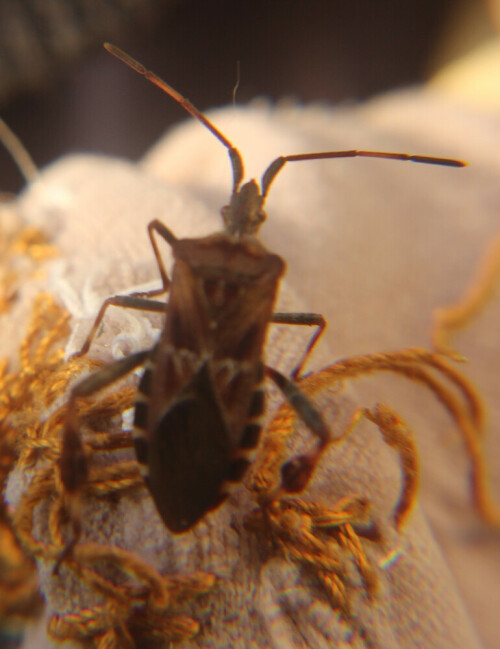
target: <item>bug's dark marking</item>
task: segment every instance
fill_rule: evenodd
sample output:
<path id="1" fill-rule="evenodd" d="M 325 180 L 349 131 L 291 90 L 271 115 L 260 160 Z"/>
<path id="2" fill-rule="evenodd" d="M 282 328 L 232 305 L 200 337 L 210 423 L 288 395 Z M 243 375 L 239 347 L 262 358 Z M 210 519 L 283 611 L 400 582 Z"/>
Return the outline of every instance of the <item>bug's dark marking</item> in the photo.
<path id="1" fill-rule="evenodd" d="M 232 482 L 240 482 L 244 475 L 250 464 L 250 460 L 240 457 L 230 462 L 226 477 L 226 480 Z"/>
<path id="2" fill-rule="evenodd" d="M 143 436 L 138 435 L 134 435 L 133 441 L 138 463 L 146 466 L 148 463 L 148 444 L 146 440 Z"/>
<path id="3" fill-rule="evenodd" d="M 244 429 L 240 444 L 240 449 L 252 449 L 256 448 L 259 440 L 262 427 L 259 423 L 249 423 Z"/>
<path id="4" fill-rule="evenodd" d="M 154 366 L 146 367 L 138 385 L 138 391 L 144 395 L 148 395 L 151 393 L 152 387 L 153 374 Z"/>
<path id="5" fill-rule="evenodd" d="M 264 394 L 263 387 L 254 391 L 248 414 L 249 418 L 259 417 L 263 413 L 264 409 L 264 401 L 265 399 Z"/>
<path id="6" fill-rule="evenodd" d="M 147 424 L 148 412 L 149 405 L 147 401 L 140 400 L 136 400 L 135 403 L 134 422 L 134 426 L 142 430 L 146 429 Z"/>

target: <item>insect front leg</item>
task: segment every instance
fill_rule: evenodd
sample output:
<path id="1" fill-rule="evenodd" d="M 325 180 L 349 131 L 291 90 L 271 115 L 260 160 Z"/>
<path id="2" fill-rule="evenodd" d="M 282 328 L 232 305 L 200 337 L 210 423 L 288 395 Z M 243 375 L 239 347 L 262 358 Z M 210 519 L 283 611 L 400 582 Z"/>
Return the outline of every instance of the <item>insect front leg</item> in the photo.
<path id="1" fill-rule="evenodd" d="M 163 286 L 157 289 L 153 289 L 149 291 L 135 292 L 125 295 L 119 295 L 111 296 L 105 300 L 102 304 L 91 329 L 85 341 L 80 350 L 72 356 L 79 357 L 87 353 L 103 319 L 106 311 L 109 306 L 117 306 L 123 308 L 128 308 L 152 312 L 163 312 L 166 307 L 165 303 L 149 299 L 150 298 L 167 293 L 170 286 L 170 281 L 163 262 L 154 233 L 156 233 L 170 245 L 173 246 L 177 240 L 175 236 L 165 225 L 158 220 L 153 220 L 148 225 L 148 234 L 155 257 Z"/>
<path id="2" fill-rule="evenodd" d="M 294 381 L 300 376 L 302 369 L 309 357 L 326 327 L 327 323 L 323 315 L 315 313 L 305 313 L 299 312 L 297 313 L 274 313 L 271 318 L 271 322 L 277 324 L 316 326 L 317 328 L 308 343 L 298 363 L 292 371 L 290 375 Z"/>
<path id="3" fill-rule="evenodd" d="M 114 306 L 152 312 L 161 313 L 165 311 L 166 307 L 164 302 L 149 300 L 145 298 L 132 295 L 116 295 L 108 298 L 103 302 L 91 329 L 85 341 L 80 350 L 74 353 L 72 357 L 81 357 L 87 353 L 94 338 L 104 317 L 106 310 L 109 306 Z"/>
<path id="4" fill-rule="evenodd" d="M 60 477 L 64 492 L 64 507 L 73 527 L 73 537 L 63 550 L 58 559 L 53 570 L 56 575 L 62 562 L 72 550 L 79 538 L 81 531 L 80 494 L 88 476 L 88 464 L 80 432 L 76 404 L 78 399 L 90 396 L 125 376 L 144 362 L 151 351 L 147 350 L 132 354 L 124 358 L 103 367 L 81 381 L 72 388 L 68 401 L 66 419 L 62 439 L 61 454 L 59 462 Z"/>

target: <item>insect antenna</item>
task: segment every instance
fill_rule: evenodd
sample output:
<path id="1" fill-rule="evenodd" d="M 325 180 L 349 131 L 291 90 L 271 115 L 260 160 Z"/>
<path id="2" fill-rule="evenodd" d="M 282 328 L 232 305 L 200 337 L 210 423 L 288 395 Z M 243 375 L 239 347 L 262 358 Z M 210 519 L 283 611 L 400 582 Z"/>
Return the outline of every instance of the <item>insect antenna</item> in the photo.
<path id="1" fill-rule="evenodd" d="M 467 164 L 460 160 L 455 159 L 405 153 L 362 150 L 355 150 L 330 151 L 288 155 L 279 157 L 270 164 L 262 176 L 261 185 L 261 195 L 259 203 L 260 211 L 269 192 L 270 186 L 283 166 L 288 162 L 314 160 L 322 160 L 335 158 L 364 157 L 387 159 L 455 167 L 463 167 Z M 243 161 L 239 152 L 222 132 L 186 98 L 167 83 L 132 57 L 113 44 L 104 43 L 105 49 L 165 92 L 181 105 L 185 110 L 199 121 L 228 149 L 233 173 L 233 196 L 238 192 L 244 173 Z M 241 226 L 236 225 L 236 231 Z"/>
<path id="2" fill-rule="evenodd" d="M 135 59 L 113 44 L 108 43 L 104 43 L 105 49 L 128 66 L 154 84 L 166 93 L 176 101 L 190 114 L 205 126 L 228 150 L 233 173 L 233 184 L 232 193 L 236 194 L 243 178 L 244 172 L 243 162 L 240 154 L 238 151 L 222 132 L 217 129 L 214 124 L 189 101 L 166 82 L 153 72 L 149 70 Z"/>
<path id="3" fill-rule="evenodd" d="M 287 162 L 314 160 L 321 160 L 337 158 L 367 157 L 420 163 L 454 167 L 463 167 L 467 164 L 460 160 L 455 159 L 413 154 L 394 152 L 388 152 L 361 150 L 344 150 L 340 151 L 331 151 L 288 155 L 279 157 L 270 164 L 264 173 L 261 180 L 262 196 L 265 199 L 269 192 L 270 185 L 276 177 L 279 172 Z"/>

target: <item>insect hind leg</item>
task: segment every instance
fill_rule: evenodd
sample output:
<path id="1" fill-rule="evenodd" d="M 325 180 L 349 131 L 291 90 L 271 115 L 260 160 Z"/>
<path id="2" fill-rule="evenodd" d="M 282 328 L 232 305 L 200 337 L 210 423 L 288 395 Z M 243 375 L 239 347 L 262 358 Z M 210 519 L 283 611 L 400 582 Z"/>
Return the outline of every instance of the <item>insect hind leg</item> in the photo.
<path id="1" fill-rule="evenodd" d="M 281 469 L 281 489 L 288 493 L 297 493 L 302 491 L 306 486 L 320 458 L 330 442 L 331 438 L 329 430 L 321 415 L 306 395 L 295 383 L 273 368 L 266 366 L 266 373 L 283 393 L 299 417 L 316 436 L 318 440 L 317 444 L 311 451 L 293 458 L 284 464 Z"/>
<path id="2" fill-rule="evenodd" d="M 379 402 L 372 408 L 357 408 L 341 435 L 331 436 L 319 413 L 309 399 L 309 395 L 317 391 L 318 387 L 322 387 L 335 382 L 337 376 L 330 376 L 318 384 L 318 374 L 314 374 L 304 380 L 303 385 L 307 395 L 296 385 L 271 368 L 267 368 L 267 373 L 282 390 L 295 412 L 315 435 L 319 435 L 319 441 L 315 449 L 304 455 L 296 457 L 282 465 L 280 486 L 267 494 L 264 501 L 276 500 L 283 493 L 297 493 L 305 488 L 324 450 L 331 444 L 337 444 L 348 438 L 364 419 L 376 425 L 385 443 L 396 451 L 399 457 L 402 480 L 400 497 L 393 511 L 394 522 L 398 530 L 406 521 L 415 504 L 419 483 L 419 467 L 418 452 L 414 438 L 414 434 L 406 422 L 394 410 Z M 369 520 L 362 520 L 362 527 L 357 529 L 358 533 L 367 538 L 376 537 L 379 533 Z M 283 406 L 269 426 L 271 430 L 283 419 L 280 413 L 287 406 Z M 285 427 L 292 431 L 287 423 Z M 268 482 L 260 480 L 264 485 Z"/>
<path id="3" fill-rule="evenodd" d="M 124 358 L 103 367 L 82 380 L 73 387 L 68 401 L 66 418 L 62 438 L 61 454 L 59 462 L 60 477 L 64 493 L 64 508 L 72 526 L 73 536 L 59 556 L 52 573 L 57 574 L 62 561 L 71 553 L 81 534 L 80 494 L 88 476 L 88 465 L 83 442 L 80 435 L 76 404 L 78 399 L 90 396 L 118 380 L 126 375 L 143 363 L 151 352 L 147 350 L 132 354 Z"/>

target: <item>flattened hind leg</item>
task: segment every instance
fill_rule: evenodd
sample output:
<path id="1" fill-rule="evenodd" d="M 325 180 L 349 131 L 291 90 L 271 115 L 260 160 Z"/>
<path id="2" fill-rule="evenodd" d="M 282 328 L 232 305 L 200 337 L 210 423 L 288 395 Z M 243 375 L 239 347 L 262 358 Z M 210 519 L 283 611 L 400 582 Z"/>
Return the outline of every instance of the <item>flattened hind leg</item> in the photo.
<path id="1" fill-rule="evenodd" d="M 63 550 L 57 561 L 53 573 L 57 573 L 62 562 L 71 552 L 81 533 L 80 495 L 88 475 L 88 466 L 84 448 L 80 433 L 78 417 L 76 411 L 76 403 L 78 399 L 92 395 L 123 377 L 142 364 L 151 352 L 147 350 L 132 354 L 125 358 L 105 366 L 84 379 L 74 386 L 69 397 L 65 424 L 63 432 L 61 452 L 59 466 L 61 481 L 64 491 L 64 506 L 72 524 L 73 532 L 73 537 Z"/>
<path id="2" fill-rule="evenodd" d="M 300 418 L 318 439 L 316 446 L 309 452 L 295 457 L 284 464 L 281 469 L 281 489 L 288 493 L 297 493 L 302 491 L 306 486 L 320 458 L 331 440 L 329 430 L 321 415 L 306 395 L 299 388 L 295 383 L 273 368 L 266 366 L 266 373 L 283 393 Z"/>

